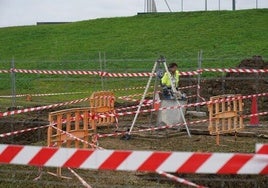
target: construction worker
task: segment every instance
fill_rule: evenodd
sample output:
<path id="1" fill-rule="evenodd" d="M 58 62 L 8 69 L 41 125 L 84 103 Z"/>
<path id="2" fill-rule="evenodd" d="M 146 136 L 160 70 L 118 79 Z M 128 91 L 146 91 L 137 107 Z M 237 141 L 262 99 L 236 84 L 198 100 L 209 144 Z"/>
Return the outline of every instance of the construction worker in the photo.
<path id="1" fill-rule="evenodd" d="M 170 63 L 168 67 L 168 68 L 170 75 L 171 79 L 170 79 L 168 74 L 167 71 L 161 79 L 161 82 L 163 90 L 163 97 L 166 99 L 174 99 L 174 97 L 178 97 L 176 98 L 181 99 L 181 94 L 178 90 L 179 80 L 179 76 L 178 65 L 175 63 Z M 171 81 L 177 90 L 176 93 L 174 93 L 172 92 Z"/>

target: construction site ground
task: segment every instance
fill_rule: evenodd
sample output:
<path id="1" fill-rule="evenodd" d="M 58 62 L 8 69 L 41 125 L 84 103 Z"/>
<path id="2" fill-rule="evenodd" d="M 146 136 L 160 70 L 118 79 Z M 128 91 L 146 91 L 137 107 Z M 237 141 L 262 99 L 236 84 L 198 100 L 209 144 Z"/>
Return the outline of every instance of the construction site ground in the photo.
<path id="1" fill-rule="evenodd" d="M 216 145 L 216 137 L 208 134 L 208 122 L 199 124 L 189 125 L 191 137 L 189 137 L 184 126 L 177 128 L 166 129 L 135 133 L 131 134 L 131 139 L 128 140 L 122 139 L 122 136 L 117 136 L 102 138 L 98 140 L 99 146 L 106 149 L 129 150 L 179 151 L 196 152 L 217 152 L 224 153 L 228 152 L 237 153 L 255 153 L 255 143 L 268 143 L 268 115 L 258 117 L 260 121 L 259 125 L 250 125 L 249 118 L 244 119 L 245 129 L 235 134 L 220 135 L 220 145 Z M 82 184 L 72 175 L 68 169 L 63 169 L 63 175 L 73 178 L 71 179 L 64 179 L 55 177 L 48 174 L 47 171 L 51 171 L 55 172 L 56 168 L 43 168 L 24 166 L 4 165 L 0 164 L 0 187 L 25 187 L 29 188 L 42 187 L 82 187 Z M 100 187 L 188 187 L 154 173 L 113 171 L 102 171 L 74 169 L 84 180 L 94 188 Z M 253 75 L 257 79 L 245 80 L 239 78 L 247 78 L 248 74 L 243 74 L 231 73 L 217 79 L 211 80 L 204 79 L 201 85 L 201 96 L 209 100 L 209 97 L 226 93 L 247 95 L 258 93 L 267 92 L 268 85 L 267 76 L 260 74 Z M 173 174 L 179 177 L 192 181 L 197 184 L 203 185 L 209 187 L 252 187 L 265 188 L 268 184 L 268 177 L 263 175 L 226 175 L 204 174 Z M 1 133 L 49 124 L 48 123 L 48 113 L 51 111 L 56 111 L 64 108 L 56 108 L 58 109 L 47 110 L 19 115 L 12 117 L 1 118 L 0 125 L 4 128 L 0 130 Z M 34 131 L 16 135 L 10 137 L 0 138 L 0 143 L 5 144 L 14 144 L 46 146 L 46 128 Z M 133 130 L 133 131 L 156 126 L 156 113 L 153 114 L 147 113 L 145 114 L 140 114 Z M 259 56 L 254 58 L 242 61 L 238 68 L 267 68 L 268 63 L 263 61 Z M 129 129 L 133 120 L 133 115 L 119 117 L 119 127 L 118 132 L 124 132 Z M 259 112 L 268 112 L 268 102 L 267 97 L 258 98 L 258 106 Z M 97 131 L 99 134 L 114 133 L 116 129 L 114 125 L 109 127 L 100 127 Z M 251 114 L 251 100 L 244 100 L 244 114 Z M 202 119 L 208 119 L 208 115 L 203 118 L 186 115 L 186 121 L 194 121 Z M 187 81 L 181 81 L 182 86 L 192 85 L 197 84 L 189 78 Z M 130 103 L 116 103 L 116 108 L 131 106 L 136 104 Z M 200 110 L 207 113 L 207 107 L 203 106 Z M 42 175 L 39 180 L 34 180 L 40 173 L 41 169 Z M 189 101 L 189 103 L 193 103 L 197 101 Z M 197 110 L 195 109 L 186 109 L 189 110 Z"/>
<path id="2" fill-rule="evenodd" d="M 232 134 L 220 136 L 220 145 L 216 145 L 216 137 L 209 135 L 208 128 L 208 123 L 189 125 L 191 136 L 189 138 L 184 125 L 179 130 L 176 128 L 145 132 L 131 135 L 131 139 L 126 140 L 121 136 L 102 138 L 98 140 L 99 146 L 107 149 L 130 150 L 177 151 L 202 152 L 214 152 L 251 153 L 255 153 L 255 143 L 267 143 L 268 135 L 268 123 L 262 120 L 258 126 L 251 126 L 247 120 L 245 123 L 245 129 L 236 135 Z M 74 170 L 87 182 L 93 187 L 187 187 L 154 173 L 134 172 L 83 170 Z M 56 168 L 45 168 L 41 169 L 42 175 L 40 179 L 36 181 L 34 180 L 39 174 L 40 169 L 36 167 L 4 165 L 0 165 L 0 187 L 57 187 L 61 186 L 68 187 L 82 187 L 81 183 L 66 169 L 63 169 L 63 175 L 73 178 L 71 179 L 58 178 L 48 174 L 47 171 L 55 172 Z M 175 174 L 176 176 L 187 179 L 201 185 L 212 187 L 236 187 L 240 185 L 244 187 L 265 187 L 268 182 L 267 176 L 257 175 L 233 175 L 193 174 Z M 145 115 L 141 115 L 133 131 L 141 129 L 148 128 L 148 121 L 150 114 Z M 128 129 L 132 122 L 132 116 L 119 119 L 119 127 L 118 132 L 123 132 Z M 31 138 L 31 136 L 38 133 L 25 133 L 23 139 L 22 135 L 14 136 L 13 141 L 18 144 L 25 144 L 26 137 Z M 98 134 L 115 132 L 115 125 L 108 127 L 102 127 L 98 128 Z M 38 145 L 46 145 L 45 141 L 39 141 L 31 144 Z M 46 132 L 46 131 L 39 132 L 45 140 Z M 186 119 L 190 118 L 195 121 L 194 117 L 186 116 Z M 2 143 L 9 140 L 2 139 Z"/>

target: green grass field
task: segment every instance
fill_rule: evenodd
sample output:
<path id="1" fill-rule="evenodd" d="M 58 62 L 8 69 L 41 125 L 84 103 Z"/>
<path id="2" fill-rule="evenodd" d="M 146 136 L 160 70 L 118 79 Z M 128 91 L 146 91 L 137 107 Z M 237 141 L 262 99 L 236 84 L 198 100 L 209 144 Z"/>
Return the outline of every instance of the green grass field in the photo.
<path id="1" fill-rule="evenodd" d="M 196 12 L 144 14 L 131 17 L 100 19 L 77 22 L 60 25 L 46 25 L 4 28 L 0 28 L 0 69 L 10 69 L 10 61 L 14 58 L 16 68 L 35 69 L 68 70 L 99 70 L 99 52 L 105 52 L 107 62 L 106 71 L 115 72 L 150 72 L 154 61 L 161 55 L 166 56 L 168 61 L 178 61 L 181 70 L 193 70 L 197 68 L 197 52 L 203 49 L 203 67 L 236 67 L 241 60 L 256 55 L 260 55 L 267 59 L 268 53 L 268 9 L 260 9 L 258 10 L 224 11 Z M 56 76 L 17 74 L 17 80 L 16 85 L 18 94 L 25 93 L 44 93 L 53 92 L 86 91 L 92 92 L 100 89 L 100 78 L 93 79 L 87 76 Z M 108 88 L 121 87 L 131 87 L 135 85 L 144 85 L 146 81 L 129 81 L 125 84 L 123 80 L 109 79 L 106 84 Z M 0 94 L 10 94 L 10 75 L 0 73 Z"/>
<path id="2" fill-rule="evenodd" d="M 120 18 L 99 19 L 72 23 L 61 25 L 48 25 L 2 28 L 0 30 L 0 60 L 10 60 L 13 56 L 17 60 L 36 60 L 40 61 L 71 60 L 84 60 L 90 58 L 90 52 L 104 51 L 108 53 L 110 58 L 125 59 L 123 58 L 131 59 L 135 58 L 146 59 L 154 59 L 160 54 L 172 58 L 195 57 L 198 50 L 203 49 L 206 57 L 223 58 L 237 57 L 242 58 L 257 54 L 260 55 L 267 55 L 268 51 L 268 46 L 267 42 L 268 34 L 268 9 L 263 9 L 259 10 L 225 11 L 172 13 L 147 14 L 130 17 Z"/>

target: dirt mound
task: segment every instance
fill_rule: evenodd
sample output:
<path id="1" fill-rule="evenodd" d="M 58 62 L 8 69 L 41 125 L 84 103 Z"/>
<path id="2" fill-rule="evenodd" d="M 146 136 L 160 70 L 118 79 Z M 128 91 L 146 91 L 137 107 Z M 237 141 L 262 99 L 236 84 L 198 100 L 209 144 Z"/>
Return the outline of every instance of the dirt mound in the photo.
<path id="1" fill-rule="evenodd" d="M 268 62 L 265 62 L 262 57 L 263 56 L 254 56 L 251 58 L 242 60 L 240 64 L 237 66 L 240 68 L 246 68 L 261 69 L 268 69 Z"/>
<path id="2" fill-rule="evenodd" d="M 202 97 L 205 97 L 207 101 L 212 96 L 227 94 L 239 94 L 246 95 L 262 93 L 268 92 L 268 73 L 227 73 L 226 75 L 213 80 L 205 78 L 202 80 L 201 87 L 201 93 Z M 251 58 L 242 60 L 236 68 L 253 69 L 268 69 L 268 62 L 263 60 L 262 56 L 254 56 Z M 258 99 L 259 109 L 261 111 L 268 111 L 268 102 L 267 97 L 261 97 Z M 251 100 L 246 100 L 245 105 L 246 112 L 250 112 Z"/>

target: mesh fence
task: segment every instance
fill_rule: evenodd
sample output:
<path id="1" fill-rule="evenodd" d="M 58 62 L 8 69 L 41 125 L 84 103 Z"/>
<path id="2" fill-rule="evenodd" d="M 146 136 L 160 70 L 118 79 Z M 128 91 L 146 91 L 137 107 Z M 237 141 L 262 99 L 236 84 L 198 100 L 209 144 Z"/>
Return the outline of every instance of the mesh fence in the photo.
<path id="1" fill-rule="evenodd" d="M 98 75 L 62 75 L 11 73 L 7 74 L 0 74 L 1 83 L 0 88 L 0 112 L 59 103 L 89 97 L 93 92 L 103 90 L 113 90 L 117 98 L 116 106 L 121 107 L 138 103 L 131 101 L 126 101 L 117 97 L 123 96 L 138 95 L 130 99 L 140 100 L 149 77 L 102 77 Z M 70 60 L 42 61 L 35 61 L 13 60 L 14 68 L 19 69 L 42 70 L 81 70 L 117 73 L 150 73 L 156 59 L 140 59 L 135 55 L 125 54 L 133 58 L 117 59 L 117 54 L 93 52 L 95 53 L 85 54 L 67 58 Z M 217 73 L 205 72 L 197 76 L 180 76 L 180 87 L 189 86 L 195 86 L 200 82 L 201 89 L 199 94 L 207 100 L 215 95 L 240 93 L 244 95 L 267 92 L 268 74 L 252 74 L 233 76 L 226 73 Z M 90 184 L 94 187 L 115 187 L 182 187 L 179 185 L 155 174 L 139 173 L 113 172 L 85 171 L 78 170 L 79 174 Z M 0 182 L 1 186 L 21 187 L 23 185 L 34 187 L 81 187 L 81 184 L 74 176 L 72 180 L 59 180 L 45 174 L 41 181 L 32 181 L 38 174 L 38 168 L 30 167 L 17 167 L 15 172 L 13 166 L 2 165 L 0 169 L 1 173 Z M 89 106 L 89 102 L 85 102 L 54 108 L 6 117 L 0 119 L 0 134 L 28 128 L 40 127 L 48 124 L 48 112 L 68 108 Z M 161 149 L 197 151 L 199 147 L 186 142 L 184 149 L 172 145 L 166 146 L 162 143 L 169 143 L 167 136 L 164 140 L 146 139 L 140 138 L 130 142 L 117 144 L 119 138 L 111 138 L 100 144 L 106 148 L 113 149 L 124 149 L 128 148 L 150 150 Z M 229 65 L 238 65 L 243 57 L 231 58 L 197 58 L 179 58 L 179 54 L 172 57 L 166 62 L 178 62 L 180 71 L 193 71 L 202 68 L 234 68 Z M 184 176 L 200 184 L 222 187 L 231 186 L 239 184 L 251 187 L 262 187 L 268 182 L 261 176 L 219 176 Z M 1 143 L 46 145 L 46 128 L 8 137 L 0 138 Z M 247 139 L 241 141 L 244 145 L 237 152 L 248 152 L 247 143 L 253 144 L 266 141 L 261 138 Z M 155 115 L 147 114 L 140 117 L 137 124 L 141 126 L 151 124 Z M 197 86 L 190 89 L 182 90 L 189 96 L 196 95 L 189 99 L 189 103 L 194 103 L 198 100 L 196 96 L 197 92 Z M 131 123 L 133 116 L 120 117 L 123 131 L 128 129 Z M 263 112 L 267 111 L 267 97 L 259 98 L 259 110 Z M 10 70 L 12 62 L 0 61 L 0 69 Z M 244 101 L 245 109 L 245 114 L 250 114 L 251 100 Z M 206 138 L 204 142 L 209 149 L 212 138 Z M 149 93 L 154 91 L 154 80 L 150 86 Z M 266 125 L 267 121 L 267 115 L 260 120 Z M 234 148 L 228 147 L 225 152 L 233 152 Z M 64 173 L 69 176 L 73 176 L 66 168 Z M 206 106 L 202 106 L 200 111 L 207 111 Z M 27 100 L 27 94 L 31 94 L 31 100 Z M 199 140 L 198 135 L 190 141 Z M 99 131 L 113 131 L 113 129 L 107 129 Z M 152 99 L 152 95 L 147 95 L 148 99 Z M 186 118 L 190 120 L 196 120 L 191 117 Z M 43 173 L 47 171 L 52 169 L 44 169 Z M 178 140 L 187 139 L 186 136 Z M 12 97 L 15 93 L 18 97 Z M 227 138 L 225 142 L 229 144 Z"/>

